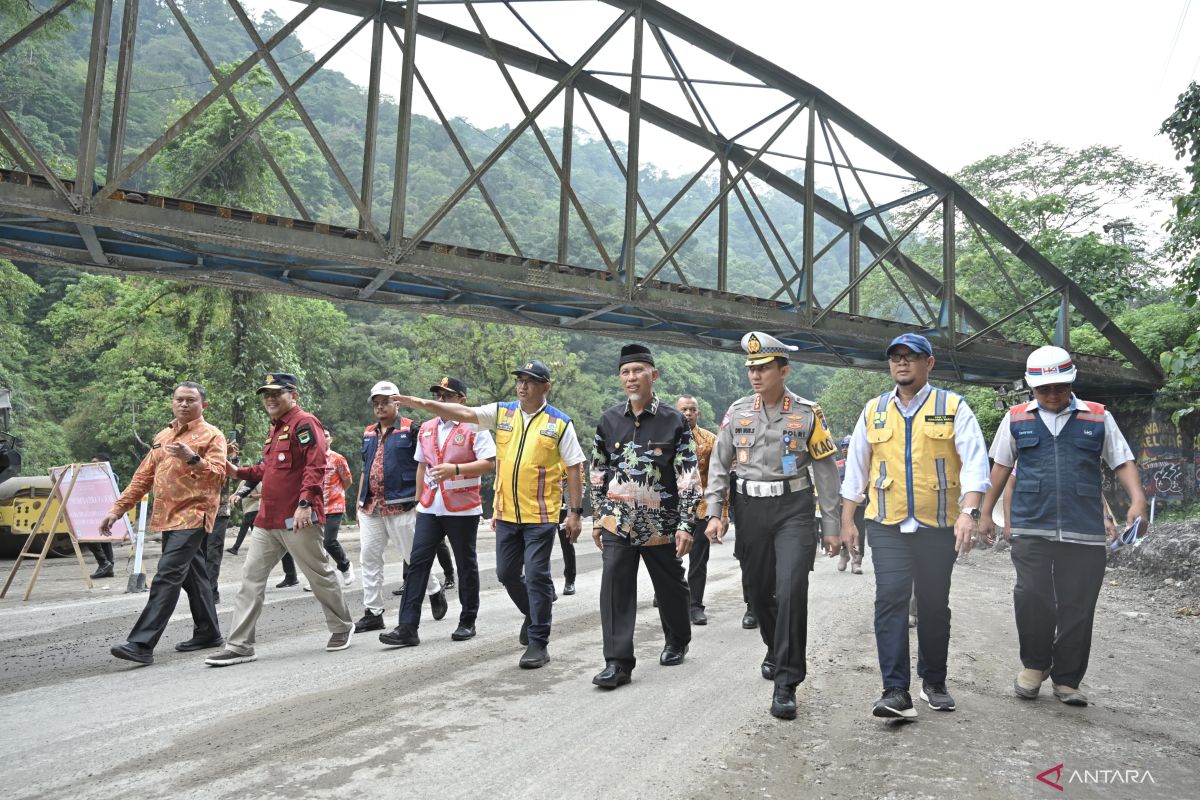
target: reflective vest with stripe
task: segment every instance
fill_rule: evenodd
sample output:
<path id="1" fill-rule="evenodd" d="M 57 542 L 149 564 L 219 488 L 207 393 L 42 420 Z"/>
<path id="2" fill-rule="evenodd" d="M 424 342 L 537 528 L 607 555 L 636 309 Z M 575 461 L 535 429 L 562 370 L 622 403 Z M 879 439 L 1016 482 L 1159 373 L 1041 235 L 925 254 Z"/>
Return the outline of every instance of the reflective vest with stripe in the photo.
<path id="1" fill-rule="evenodd" d="M 954 418 L 961 398 L 952 392 L 936 388 L 931 390 L 921 407 L 910 417 L 905 417 L 893 401 L 890 391 L 867 404 L 864 410 L 867 439 L 871 446 L 871 458 L 867 494 L 871 503 L 875 521 L 887 525 L 895 525 L 912 516 L 922 525 L 929 527 L 950 527 L 958 515 L 957 511 L 962 463 L 955 446 Z"/>
<path id="2" fill-rule="evenodd" d="M 439 420 L 435 418 L 427 421 L 421 425 L 418 438 L 426 469 L 442 464 L 463 464 L 477 461 L 474 446 L 476 433 L 475 426 L 468 423 L 458 422 L 450 429 L 442 446 L 438 446 L 438 434 Z M 439 488 L 446 510 L 452 512 L 467 511 L 481 506 L 481 476 L 454 476 L 439 483 L 424 480 L 419 501 L 420 506 L 427 509 L 431 507 Z"/>
<path id="3" fill-rule="evenodd" d="M 498 403 L 495 435 L 497 452 L 494 508 L 495 518 L 505 522 L 533 524 L 557 522 L 562 497 L 561 482 L 565 472 L 559 452 L 559 443 L 571 422 L 568 416 L 548 404 L 531 417 L 527 427 L 517 401 L 506 403 Z"/>
<path id="4" fill-rule="evenodd" d="M 1005 419 L 1017 447 L 1016 478 L 1014 488 L 1011 519 L 1012 534 L 1019 536 L 1035 536 L 1070 542 L 1103 543 L 1105 538 L 1101 461 L 1105 439 L 1105 406 L 1077 399 L 1075 408 L 1056 438 L 1042 421 L 1036 401 L 1014 407 Z"/>

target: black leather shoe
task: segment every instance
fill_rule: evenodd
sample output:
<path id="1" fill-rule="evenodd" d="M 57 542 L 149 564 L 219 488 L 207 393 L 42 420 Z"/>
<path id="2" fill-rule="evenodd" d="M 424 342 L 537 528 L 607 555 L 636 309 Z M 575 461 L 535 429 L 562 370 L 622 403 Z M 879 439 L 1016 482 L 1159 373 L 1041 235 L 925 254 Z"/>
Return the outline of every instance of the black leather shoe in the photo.
<path id="1" fill-rule="evenodd" d="M 119 659 L 130 661 L 146 665 L 152 664 L 154 659 L 152 650 L 142 645 L 129 642 L 111 647 L 110 651 L 112 655 Z"/>
<path id="2" fill-rule="evenodd" d="M 621 665 L 615 662 L 611 662 L 606 665 L 604 670 L 594 676 L 592 680 L 593 684 L 599 687 L 609 689 L 613 689 L 631 682 L 631 673 Z"/>
<path id="3" fill-rule="evenodd" d="M 758 620 L 753 610 L 748 607 L 742 619 L 742 627 L 745 629 L 754 629 L 758 627 Z"/>
<path id="4" fill-rule="evenodd" d="M 298 577 L 294 576 L 285 576 L 283 580 L 275 586 L 277 588 L 284 588 L 299 585 Z"/>
<path id="5" fill-rule="evenodd" d="M 441 590 L 436 593 L 429 596 L 433 617 L 436 620 L 440 620 L 445 617 L 448 610 L 448 602 L 444 590 Z"/>
<path id="6" fill-rule="evenodd" d="M 402 582 L 400 586 L 396 589 L 391 592 L 395 596 L 402 596 L 404 592 L 405 584 Z"/>
<path id="7" fill-rule="evenodd" d="M 417 630 L 414 626 L 401 623 L 394 630 L 379 634 L 379 641 L 384 644 L 393 647 L 407 647 L 416 646 L 420 644 L 419 636 Z"/>
<path id="8" fill-rule="evenodd" d="M 529 644 L 528 631 L 531 620 L 530 617 L 526 616 L 522 624 L 519 634 L 519 643 L 526 646 Z"/>
<path id="9" fill-rule="evenodd" d="M 215 648 L 224 645 L 225 641 L 223 637 L 218 636 L 214 638 L 201 639 L 194 637 L 176 644 L 175 649 L 181 652 L 187 652 L 205 649 Z"/>
<path id="10" fill-rule="evenodd" d="M 459 641 L 464 641 L 474 637 L 476 634 L 476 630 L 474 625 L 470 625 L 460 624 L 456 630 L 451 635 L 452 640 Z"/>
<path id="11" fill-rule="evenodd" d="M 548 664 L 551 660 L 546 646 L 532 642 L 527 648 L 525 652 L 519 660 L 519 666 L 524 669 L 536 669 Z"/>
<path id="12" fill-rule="evenodd" d="M 797 707 L 794 687 L 776 686 L 774 692 L 770 713 L 777 718 L 789 720 L 795 719 L 797 712 Z"/>
<path id="13" fill-rule="evenodd" d="M 707 625 L 707 617 L 702 609 L 692 609 L 690 613 L 691 624 L 700 626 Z"/>
<path id="14" fill-rule="evenodd" d="M 762 677 L 767 680 L 774 680 L 777 670 L 777 665 L 769 659 L 765 659 L 762 663 L 760 669 Z"/>
<path id="15" fill-rule="evenodd" d="M 114 577 L 114 566 L 112 562 L 106 562 L 106 563 L 98 565 L 97 569 L 89 576 L 93 579 Z"/>
<path id="16" fill-rule="evenodd" d="M 227 548 L 225 552 L 231 555 L 237 556 L 239 551 L 236 547 Z"/>
<path id="17" fill-rule="evenodd" d="M 556 602 L 559 598 L 559 596 L 556 587 L 552 586 L 552 602 Z"/>
<path id="18" fill-rule="evenodd" d="M 658 599 L 656 595 L 654 595 L 652 601 L 652 606 L 656 608 L 660 605 L 659 604 Z"/>
<path id="19" fill-rule="evenodd" d="M 456 586 L 456 581 L 454 575 L 448 575 L 443 582 L 443 590 L 448 591 L 453 590 Z"/>
<path id="20" fill-rule="evenodd" d="M 576 595 L 576 589 L 575 584 L 572 580 L 572 582 L 566 582 L 564 586 L 563 595 L 565 596 Z"/>
<path id="21" fill-rule="evenodd" d="M 688 645 L 679 646 L 667 644 L 664 648 L 660 655 L 660 665 L 665 666 L 675 666 L 681 664 L 688 649 Z"/>

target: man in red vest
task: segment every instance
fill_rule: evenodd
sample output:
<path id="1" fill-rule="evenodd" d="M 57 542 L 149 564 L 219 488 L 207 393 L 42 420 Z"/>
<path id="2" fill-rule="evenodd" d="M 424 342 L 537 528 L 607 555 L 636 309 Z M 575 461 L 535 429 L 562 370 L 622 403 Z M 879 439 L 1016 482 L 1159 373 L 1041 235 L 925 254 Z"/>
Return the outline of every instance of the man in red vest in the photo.
<path id="1" fill-rule="evenodd" d="M 461 607 L 459 625 L 450 637 L 457 642 L 474 637 L 480 590 L 476 546 L 478 525 L 481 515 L 480 476 L 495 470 L 496 447 L 489 432 L 477 430 L 475 424 L 437 417 L 427 421 L 420 426 L 415 458 L 418 464 L 416 482 L 419 492 L 414 539 L 397 628 L 379 636 L 381 642 L 390 646 L 404 647 L 419 645 L 418 631 L 423 593 L 439 546 L 448 537 L 459 568 L 459 594 Z M 466 404 L 467 386 L 457 378 L 443 377 L 439 384 L 429 387 L 434 399 L 444 403 Z"/>

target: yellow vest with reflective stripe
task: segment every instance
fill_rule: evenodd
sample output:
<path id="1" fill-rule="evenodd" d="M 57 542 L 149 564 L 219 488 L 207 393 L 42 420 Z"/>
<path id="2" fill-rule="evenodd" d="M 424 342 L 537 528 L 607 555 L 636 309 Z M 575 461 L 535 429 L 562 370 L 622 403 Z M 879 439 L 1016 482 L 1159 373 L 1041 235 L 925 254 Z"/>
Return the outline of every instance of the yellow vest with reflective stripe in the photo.
<path id="1" fill-rule="evenodd" d="M 527 428 L 518 402 L 497 403 L 495 434 L 497 453 L 495 475 L 494 517 L 498 520 L 515 523 L 536 524 L 558 522 L 562 496 L 561 483 L 565 471 L 559 452 L 559 442 L 570 424 L 570 418 L 549 404 L 532 417 Z"/>
<path id="2" fill-rule="evenodd" d="M 867 440 L 872 448 L 867 492 L 874 521 L 887 525 L 896 525 L 913 515 L 921 525 L 932 527 L 951 527 L 958 515 L 956 506 L 960 493 L 960 474 L 962 463 L 955 447 L 954 420 L 961 397 L 951 392 L 936 388 L 931 391 L 918 411 L 907 420 L 894 403 L 890 392 L 868 403 L 864 410 Z"/>

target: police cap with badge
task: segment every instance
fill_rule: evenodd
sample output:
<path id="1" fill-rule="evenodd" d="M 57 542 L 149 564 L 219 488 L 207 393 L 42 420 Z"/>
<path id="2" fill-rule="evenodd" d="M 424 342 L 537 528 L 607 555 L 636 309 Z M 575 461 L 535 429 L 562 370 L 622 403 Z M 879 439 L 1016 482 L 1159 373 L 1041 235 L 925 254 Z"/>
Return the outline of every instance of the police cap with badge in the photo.
<path id="1" fill-rule="evenodd" d="M 752 331 L 743 336 L 741 340 L 741 346 L 747 355 L 745 367 L 765 365 L 776 358 L 790 359 L 790 353 L 799 350 L 797 346 L 787 345 L 775 337 L 759 331 Z"/>

